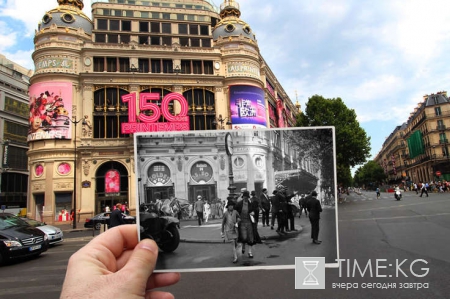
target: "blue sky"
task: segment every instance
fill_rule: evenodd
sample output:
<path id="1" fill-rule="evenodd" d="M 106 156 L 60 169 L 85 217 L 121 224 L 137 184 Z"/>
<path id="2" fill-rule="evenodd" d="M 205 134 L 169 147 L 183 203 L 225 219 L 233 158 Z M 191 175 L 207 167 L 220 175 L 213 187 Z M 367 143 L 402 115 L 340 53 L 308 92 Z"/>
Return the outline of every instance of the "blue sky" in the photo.
<path id="1" fill-rule="evenodd" d="M 406 121 L 413 110 L 425 95 L 449 89 L 450 75 L 448 69 L 450 46 L 450 18 L 447 13 L 450 6 L 446 0 L 385 0 L 371 1 L 349 0 L 238 0 L 241 11 L 241 19 L 249 24 L 256 36 L 262 55 L 294 103 L 297 98 L 303 109 L 309 97 L 316 94 L 329 98 L 340 97 L 348 107 L 355 110 L 360 124 L 370 137 L 373 157 L 378 153 L 385 139 L 396 127 Z M 32 58 L 34 33 L 38 23 L 46 11 L 57 7 L 57 0 L 0 0 L 0 53 L 27 68 L 33 68 Z M 85 0 L 85 13 L 90 17 L 90 0 Z M 218 7 L 223 1 L 213 0 Z"/>

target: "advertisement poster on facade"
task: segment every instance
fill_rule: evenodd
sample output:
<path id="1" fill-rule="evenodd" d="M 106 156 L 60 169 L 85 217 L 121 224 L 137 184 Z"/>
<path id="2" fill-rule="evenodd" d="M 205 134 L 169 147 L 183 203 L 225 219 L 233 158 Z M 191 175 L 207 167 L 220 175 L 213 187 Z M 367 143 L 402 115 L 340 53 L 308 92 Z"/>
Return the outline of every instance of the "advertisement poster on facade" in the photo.
<path id="1" fill-rule="evenodd" d="M 72 99 L 72 84 L 69 82 L 52 82 L 46 82 L 36 83 L 30 86 L 29 93 L 30 97 L 29 130 L 27 140 L 32 141 L 46 139 L 71 139 L 71 133 L 70 126 Z"/>
<path id="2" fill-rule="evenodd" d="M 247 129 L 266 128 L 267 125 L 264 92 L 261 88 L 253 86 L 245 85 L 233 85 L 229 87 L 231 119 L 233 129 Z"/>

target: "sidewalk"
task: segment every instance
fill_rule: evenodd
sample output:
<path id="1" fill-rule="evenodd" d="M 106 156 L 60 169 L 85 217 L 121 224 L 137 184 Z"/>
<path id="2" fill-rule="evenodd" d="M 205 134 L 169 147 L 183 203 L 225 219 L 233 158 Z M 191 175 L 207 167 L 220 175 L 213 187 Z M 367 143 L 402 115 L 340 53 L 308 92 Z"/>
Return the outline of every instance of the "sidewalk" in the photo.
<path id="1" fill-rule="evenodd" d="M 221 235 L 221 227 L 222 219 L 211 219 L 206 223 L 199 226 L 196 219 L 186 219 L 180 221 L 180 241 L 187 243 L 221 243 L 225 242 Z M 297 215 L 295 218 L 295 227 L 298 231 L 290 231 L 285 234 L 287 235 L 281 235 L 276 232 L 276 225 L 273 230 L 269 226 L 263 227 L 260 221 L 258 225 L 258 232 L 262 241 L 266 240 L 277 239 L 281 240 L 294 237 L 301 233 L 303 230 L 303 226 L 299 224 L 300 220 Z M 84 228 L 84 223 L 82 224 L 77 223 L 77 228 L 73 229 L 73 223 L 58 223 L 53 225 L 61 228 L 64 234 L 64 238 L 66 239 L 70 233 L 77 232 L 92 232 L 92 228 Z M 95 231 L 95 235 L 99 235 L 101 231 Z M 302 216 L 302 220 L 305 220 L 305 216 Z"/>

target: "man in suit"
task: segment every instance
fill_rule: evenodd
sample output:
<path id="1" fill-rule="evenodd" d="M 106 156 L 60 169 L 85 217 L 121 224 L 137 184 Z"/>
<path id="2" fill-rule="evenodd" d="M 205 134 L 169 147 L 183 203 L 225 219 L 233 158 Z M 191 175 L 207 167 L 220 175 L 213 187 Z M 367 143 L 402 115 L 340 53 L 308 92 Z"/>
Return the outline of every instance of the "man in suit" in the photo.
<path id="1" fill-rule="evenodd" d="M 266 188 L 264 188 L 260 197 L 261 206 L 262 212 L 262 220 L 263 226 L 269 226 L 270 205 L 270 201 L 269 197 L 267 193 L 268 193 Z"/>
<path id="2" fill-rule="evenodd" d="M 271 216 L 272 214 L 271 223 L 271 227 L 272 231 L 274 229 L 275 221 L 276 219 L 279 227 L 279 224 L 280 226 L 278 217 L 279 205 L 279 200 L 277 196 L 278 190 L 274 190 L 270 199 L 271 205 Z"/>
<path id="3" fill-rule="evenodd" d="M 286 233 L 287 221 L 287 216 L 288 208 L 287 199 L 284 192 L 285 188 L 283 185 L 278 185 L 277 188 L 278 192 L 275 195 L 278 209 L 277 218 L 278 223 L 278 227 L 276 231 L 278 233 L 281 235 L 285 235 Z"/>
<path id="4" fill-rule="evenodd" d="M 317 193 L 316 191 L 312 191 L 311 196 L 307 202 L 307 209 L 309 213 L 309 217 L 311 225 L 311 237 L 313 241 L 311 241 L 315 244 L 322 244 L 320 243 L 323 242 L 318 240 L 319 230 L 320 214 L 322 211 L 322 207 L 320 202 L 317 198 Z"/>
<path id="5" fill-rule="evenodd" d="M 116 207 L 110 215 L 110 219 L 109 228 L 110 228 L 121 225 L 125 223 L 122 213 L 122 204 L 117 202 Z"/>

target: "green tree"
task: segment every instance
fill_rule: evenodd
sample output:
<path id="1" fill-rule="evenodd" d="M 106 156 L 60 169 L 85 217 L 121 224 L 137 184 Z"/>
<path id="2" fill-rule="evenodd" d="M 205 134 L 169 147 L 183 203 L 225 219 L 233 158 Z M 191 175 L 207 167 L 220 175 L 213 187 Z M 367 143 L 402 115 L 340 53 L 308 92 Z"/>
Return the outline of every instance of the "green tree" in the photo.
<path id="1" fill-rule="evenodd" d="M 300 114 L 297 119 L 297 126 L 311 127 L 314 126 L 334 126 L 336 138 L 336 156 L 338 183 L 346 185 L 350 185 L 352 181 L 350 172 L 350 168 L 365 162 L 370 155 L 370 137 L 368 137 L 364 129 L 361 128 L 359 123 L 356 118 L 356 114 L 354 110 L 348 108 L 340 98 L 327 99 L 318 95 L 314 95 L 308 99 L 304 113 Z"/>
<path id="2" fill-rule="evenodd" d="M 364 186 L 367 188 L 373 189 L 380 185 L 387 177 L 382 167 L 374 161 L 370 160 L 364 165 L 356 170 L 354 178 L 355 183 L 359 186 Z"/>

